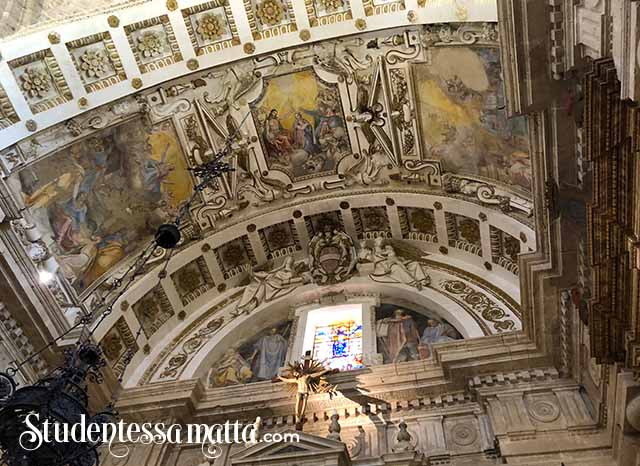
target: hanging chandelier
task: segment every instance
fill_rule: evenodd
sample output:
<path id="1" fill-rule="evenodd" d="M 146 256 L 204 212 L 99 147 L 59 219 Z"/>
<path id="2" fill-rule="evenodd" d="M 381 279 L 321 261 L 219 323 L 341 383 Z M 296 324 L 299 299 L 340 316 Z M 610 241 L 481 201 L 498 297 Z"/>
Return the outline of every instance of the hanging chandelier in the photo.
<path id="1" fill-rule="evenodd" d="M 113 407 L 114 400 L 101 412 L 92 415 L 89 411 L 89 400 L 88 387 L 90 383 L 99 384 L 103 382 L 101 370 L 106 364 L 102 351 L 92 340 L 93 333 L 112 311 L 113 305 L 128 289 L 158 248 L 169 250 L 164 263 L 165 271 L 173 251 L 181 240 L 180 227 L 198 193 L 216 187 L 217 179 L 234 169 L 224 159 L 231 151 L 231 145 L 239 133 L 247 114 L 233 134 L 229 136 L 223 149 L 210 160 L 192 169 L 192 173 L 199 181 L 189 199 L 182 207 L 174 222 L 161 225 L 157 230 L 153 241 L 137 258 L 122 277 L 113 281 L 110 291 L 94 305 L 92 311 L 64 334 L 81 327 L 81 336 L 72 349 L 65 351 L 65 360 L 63 364 L 32 385 L 18 388 L 14 378 L 19 368 L 35 356 L 51 346 L 64 335 L 51 342 L 44 348 L 0 375 L 0 466 L 96 466 L 100 465 L 98 449 L 101 443 L 88 440 L 72 442 L 63 442 L 51 437 L 42 442 L 31 433 L 35 430 L 42 432 L 47 425 L 69 430 L 74 425 L 82 424 L 101 427 L 114 421 L 117 415 Z M 135 354 L 130 348 L 124 356 L 125 369 Z M 143 321 L 136 335 L 136 341 L 145 325 Z M 90 327 L 99 315 L 97 322 Z"/>

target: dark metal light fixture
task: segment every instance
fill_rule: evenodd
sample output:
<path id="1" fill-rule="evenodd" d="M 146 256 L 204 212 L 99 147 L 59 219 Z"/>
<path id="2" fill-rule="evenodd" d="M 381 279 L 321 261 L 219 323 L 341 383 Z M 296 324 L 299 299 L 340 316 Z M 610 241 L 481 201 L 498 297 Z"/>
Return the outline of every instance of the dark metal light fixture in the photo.
<path id="1" fill-rule="evenodd" d="M 16 390 L 12 380 L 4 375 L 0 378 L 4 393 L 10 393 L 9 397 L 5 398 L 0 409 L 0 442 L 3 452 L 2 461 L 9 466 L 61 465 L 78 466 L 92 466 L 99 463 L 97 448 L 98 444 L 87 442 L 64 443 L 53 440 L 38 447 L 26 423 L 27 415 L 31 424 L 44 433 L 44 423 L 66 425 L 80 423 L 83 415 L 85 422 L 98 425 L 113 421 L 115 414 L 110 408 L 103 412 L 92 416 L 88 411 L 87 383 L 91 381 L 97 383 L 101 382 L 100 368 L 105 365 L 100 348 L 94 344 L 84 343 L 67 353 L 65 363 L 51 374 L 32 385 Z"/>
<path id="2" fill-rule="evenodd" d="M 209 161 L 191 170 L 200 182 L 194 187 L 194 193 L 181 209 L 175 222 L 161 225 L 156 232 L 153 243 L 141 253 L 122 278 L 115 280 L 111 290 L 114 294 L 107 305 L 105 296 L 97 303 L 91 315 L 84 317 L 80 323 L 86 331 L 73 348 L 65 353 L 65 363 L 32 385 L 16 389 L 15 375 L 18 369 L 11 368 L 5 373 L 0 373 L 0 465 L 5 466 L 96 466 L 100 464 L 98 449 L 101 443 L 83 442 L 58 442 L 53 439 L 36 448 L 29 449 L 29 435 L 24 435 L 21 446 L 21 435 L 31 431 L 26 422 L 28 416 L 31 423 L 42 432 L 45 422 L 69 428 L 84 419 L 86 425 L 100 425 L 112 422 L 116 415 L 111 404 L 102 412 L 91 416 L 88 410 L 89 399 L 88 383 L 102 383 L 101 368 L 107 365 L 100 348 L 91 341 L 92 334 L 110 312 L 114 303 L 124 294 L 158 247 L 169 250 L 175 249 L 181 240 L 180 225 L 196 195 L 208 187 L 215 187 L 217 178 L 234 169 L 222 159 L 229 154 L 232 142 L 239 132 L 239 126 L 234 134 L 230 135 L 224 148 Z M 93 329 L 88 330 L 97 312 L 102 314 Z M 134 354 L 129 350 L 124 357 L 125 367 L 131 360 Z M 15 366 L 20 367 L 32 357 Z M 128 280 L 123 284 L 123 279 L 128 275 Z M 171 255 L 165 261 L 165 269 Z M 68 331 L 78 328 L 79 323 Z"/>

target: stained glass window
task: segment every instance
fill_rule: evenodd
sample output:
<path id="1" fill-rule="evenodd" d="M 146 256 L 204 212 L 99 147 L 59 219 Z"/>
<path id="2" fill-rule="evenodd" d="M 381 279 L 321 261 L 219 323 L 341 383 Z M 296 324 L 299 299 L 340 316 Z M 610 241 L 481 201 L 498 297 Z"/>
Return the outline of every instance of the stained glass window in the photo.
<path id="1" fill-rule="evenodd" d="M 351 370 L 363 367 L 362 356 L 362 325 L 353 321 L 344 321 L 316 327 L 315 332 L 313 351 L 314 358 L 320 361 L 324 361 L 328 366 L 342 371 Z"/>

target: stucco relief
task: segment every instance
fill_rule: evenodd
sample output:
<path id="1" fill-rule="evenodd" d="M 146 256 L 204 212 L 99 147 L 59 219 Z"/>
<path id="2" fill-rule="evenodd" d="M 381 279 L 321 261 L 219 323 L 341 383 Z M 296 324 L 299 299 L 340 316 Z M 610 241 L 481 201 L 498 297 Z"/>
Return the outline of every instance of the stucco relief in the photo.
<path id="1" fill-rule="evenodd" d="M 444 167 L 454 167 L 447 159 L 456 142 L 435 141 L 419 121 L 446 122 L 456 107 L 464 114 L 470 136 L 501 147 L 503 135 L 515 145 L 518 140 L 506 125 L 502 134 L 486 122 L 499 122 L 500 108 L 485 109 L 488 100 L 499 106 L 500 94 L 490 77 L 500 68 L 494 50 L 486 47 L 490 37 L 457 43 L 452 38 L 445 50 L 433 45 L 424 48 L 412 34 L 405 33 L 377 38 L 375 47 L 358 38 L 314 45 L 312 55 L 301 48 L 236 64 L 232 69 L 217 70 L 146 94 L 144 101 L 125 101 L 80 120 L 72 120 L 62 129 L 51 130 L 51 137 L 41 136 L 37 145 L 20 144 L 17 155 L 20 160 L 32 160 L 54 151 L 53 136 L 62 141 L 77 139 L 118 121 L 137 111 L 153 124 L 149 131 L 140 119 L 134 121 L 141 129 L 134 138 L 127 130 L 131 125 L 106 129 L 51 156 L 51 160 L 67 160 L 68 171 L 52 173 L 46 159 L 13 176 L 28 207 L 34 210 L 44 232 L 54 240 L 63 271 L 80 293 L 136 249 L 147 236 L 141 232 L 118 249 L 117 239 L 109 243 L 109 258 L 104 245 L 118 228 L 91 227 L 103 213 L 102 203 L 113 204 L 111 197 L 99 190 L 83 201 L 83 185 L 72 181 L 83 178 L 68 160 L 82 160 L 88 147 L 101 142 L 107 167 L 96 172 L 97 180 L 121 172 L 134 180 L 115 193 L 124 199 L 145 199 L 156 192 L 160 198 L 149 203 L 149 215 L 135 216 L 148 226 L 155 224 L 151 217 L 169 218 L 185 197 L 183 192 L 192 181 L 184 169 L 202 162 L 224 147 L 226 138 L 238 135 L 231 149 L 237 171 L 221 180 L 217 189 L 204 192 L 192 211 L 192 220 L 199 230 L 217 229 L 233 212 L 246 215 L 248 205 L 259 206 L 334 190 L 357 189 L 366 185 L 410 183 L 421 178 L 437 187 L 441 183 L 439 163 L 420 159 L 423 148 L 416 144 L 420 132 L 444 151 L 439 157 Z M 152 40 L 145 42 L 143 35 L 158 30 L 158 40 L 171 40 L 162 18 L 129 27 L 131 39 L 150 50 L 138 50 L 142 61 L 155 60 Z M 138 144 L 146 167 L 155 164 L 157 174 L 119 164 L 116 159 L 122 147 Z M 475 90 L 455 73 L 468 62 L 486 70 L 482 90 Z M 444 96 L 445 106 L 422 108 L 414 89 L 425 87 Z M 31 199 L 46 185 L 27 181 L 30 171 L 40 180 L 46 179 L 53 194 L 34 204 Z M 523 185 L 500 167 L 482 174 Z M 434 54 L 450 54 L 448 60 L 456 69 L 441 71 Z M 53 227 L 69 216 L 71 227 L 66 235 Z M 238 271 L 220 256 L 225 274 L 232 277 Z M 419 79 L 409 70 L 413 65 L 425 71 Z M 511 199 L 505 194 L 498 195 L 500 208 Z M 3 165 L 10 170 L 20 165 L 8 162 Z M 477 40 L 484 44 L 479 48 L 469 44 Z M 479 202 L 494 203 L 478 195 Z M 163 121 L 173 113 L 172 121 Z"/>

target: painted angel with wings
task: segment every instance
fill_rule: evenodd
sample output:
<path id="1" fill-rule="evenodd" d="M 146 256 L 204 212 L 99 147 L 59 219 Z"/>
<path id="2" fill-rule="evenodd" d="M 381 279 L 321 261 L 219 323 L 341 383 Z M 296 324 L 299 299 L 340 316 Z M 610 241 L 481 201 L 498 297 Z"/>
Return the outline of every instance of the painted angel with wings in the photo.
<path id="1" fill-rule="evenodd" d="M 374 240 L 373 246 L 364 247 L 360 252 L 359 257 L 361 262 L 369 262 L 373 264 L 373 271 L 368 276 L 373 280 L 382 283 L 401 283 L 414 287 L 419 290 L 431 283 L 425 265 L 419 260 L 426 256 L 424 252 L 399 241 L 379 237 Z"/>

